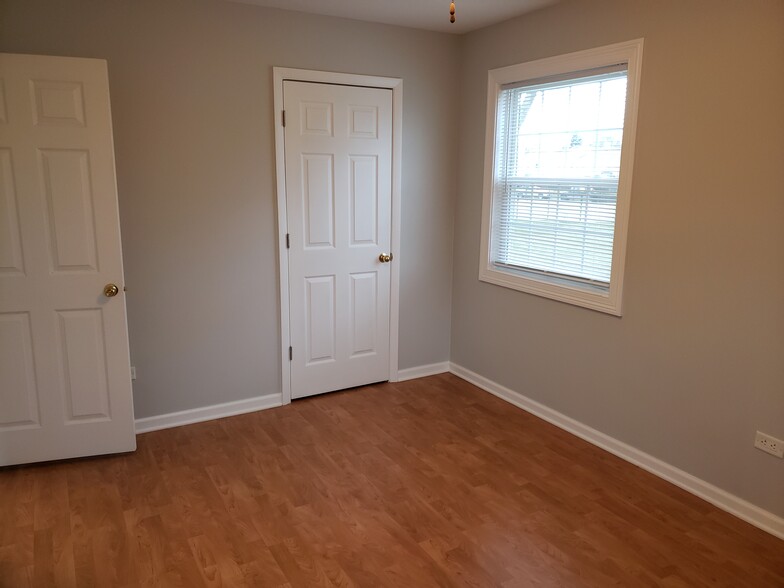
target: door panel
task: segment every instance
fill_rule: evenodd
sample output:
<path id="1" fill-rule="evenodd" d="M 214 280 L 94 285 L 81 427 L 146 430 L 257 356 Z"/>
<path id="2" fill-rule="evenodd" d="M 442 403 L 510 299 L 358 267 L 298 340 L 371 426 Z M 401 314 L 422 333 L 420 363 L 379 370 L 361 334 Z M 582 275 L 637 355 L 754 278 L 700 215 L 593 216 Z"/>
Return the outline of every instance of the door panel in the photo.
<path id="1" fill-rule="evenodd" d="M 89 153 L 84 150 L 39 150 L 42 179 L 46 200 L 49 231 L 47 235 L 51 250 L 51 266 L 54 272 L 79 270 L 84 271 L 97 271 L 97 261 L 94 225 L 94 216 L 88 159 Z"/>
<path id="2" fill-rule="evenodd" d="M 32 80 L 30 83 L 34 97 L 33 117 L 35 126 L 85 126 L 85 117 L 83 91 L 83 86 L 81 82 L 51 80 Z"/>
<path id="3" fill-rule="evenodd" d="M 66 422 L 89 418 L 110 419 L 109 409 L 108 386 L 105 370 L 106 365 L 103 321 L 101 309 L 57 311 L 59 322 L 60 348 L 60 357 L 64 382 L 66 387 L 67 407 Z"/>
<path id="4" fill-rule="evenodd" d="M 0 79 L 0 124 L 7 122 L 5 91 L 5 85 L 3 79 Z"/>
<path id="5" fill-rule="evenodd" d="M 349 116 L 350 126 L 349 137 L 356 138 L 377 139 L 378 119 L 378 108 L 374 106 L 363 106 L 349 105 Z"/>
<path id="6" fill-rule="evenodd" d="M 310 102 L 302 101 L 299 106 L 300 114 L 300 133 L 304 135 L 333 136 L 333 104 L 328 102 L 324 103 Z"/>
<path id="7" fill-rule="evenodd" d="M 289 253 L 290 333 L 293 351 L 291 366 L 291 385 L 293 398 L 386 380 L 389 376 L 390 265 L 379 260 L 380 253 L 389 253 L 391 237 L 392 91 L 384 89 L 284 81 L 284 104 L 287 116 L 285 143 L 287 209 L 290 248 Z"/>
<path id="8" fill-rule="evenodd" d="M 360 156 L 356 155 L 350 157 L 351 173 L 350 179 L 351 227 L 351 237 L 350 246 L 377 245 L 377 218 L 378 195 L 377 188 L 378 175 L 377 156 Z"/>
<path id="9" fill-rule="evenodd" d="M 335 328 L 335 276 L 306 277 L 307 301 L 307 318 L 306 327 L 307 335 L 308 365 L 319 362 L 335 361 L 335 341 L 336 337 Z"/>
<path id="10" fill-rule="evenodd" d="M 0 415 L 0 465 L 40 461 L 133 450 L 135 441 L 119 224 L 106 63 L 101 60 L 0 54 L 0 195 Z M 103 296 L 103 286 L 115 282 L 122 291 L 112 299 Z"/>
<path id="11" fill-rule="evenodd" d="M 378 272 L 363 272 L 361 273 L 354 273 L 350 275 L 351 284 L 349 305 L 351 321 L 350 328 L 350 357 L 375 353 L 377 349 L 376 334 L 376 323 L 375 316 L 379 303 L 377 293 Z"/>
<path id="12" fill-rule="evenodd" d="M 306 240 L 305 248 L 313 248 L 334 247 L 334 172 L 333 158 L 331 154 L 302 154 L 303 182 L 303 204 Z"/>
<path id="13" fill-rule="evenodd" d="M 0 405 L 3 409 L 0 413 L 0 429 L 35 426 L 39 424 L 38 407 L 38 390 L 34 370 L 32 339 L 29 313 L 0 313 L 0 372 L 3 376 L 0 388 Z"/>
<path id="14" fill-rule="evenodd" d="M 18 209 L 16 192 L 11 161 L 11 150 L 3 147 L 0 151 L 0 273 L 11 274 L 24 272 L 21 244 Z"/>

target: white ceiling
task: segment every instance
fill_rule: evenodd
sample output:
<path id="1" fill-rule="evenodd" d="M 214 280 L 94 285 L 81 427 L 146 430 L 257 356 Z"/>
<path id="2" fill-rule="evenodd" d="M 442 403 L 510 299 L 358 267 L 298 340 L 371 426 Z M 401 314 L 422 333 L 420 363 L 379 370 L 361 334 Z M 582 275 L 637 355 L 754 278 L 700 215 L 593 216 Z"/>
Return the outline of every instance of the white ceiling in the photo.
<path id="1" fill-rule="evenodd" d="M 456 24 L 449 23 L 449 0 L 227 0 L 243 3 L 288 10 L 334 16 L 443 32 L 460 34 L 508 19 L 553 3 L 559 0 L 455 0 L 456 8 Z"/>

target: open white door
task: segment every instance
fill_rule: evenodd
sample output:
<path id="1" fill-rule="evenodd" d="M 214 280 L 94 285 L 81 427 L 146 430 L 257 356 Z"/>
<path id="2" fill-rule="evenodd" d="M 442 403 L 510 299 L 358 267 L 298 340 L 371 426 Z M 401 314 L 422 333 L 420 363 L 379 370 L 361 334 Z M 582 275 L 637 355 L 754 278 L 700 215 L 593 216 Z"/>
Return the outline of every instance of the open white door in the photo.
<path id="1" fill-rule="evenodd" d="M 135 450 L 135 440 L 115 170 L 106 62 L 101 60 L 0 54 L 0 465 L 6 465 Z"/>
<path id="2" fill-rule="evenodd" d="M 289 297 L 291 352 L 291 397 L 296 398 L 386 380 L 390 372 L 390 261 L 391 228 L 392 160 L 392 91 L 388 89 L 302 82 L 287 80 L 283 82 L 283 100 L 286 118 L 285 135 L 285 176 L 289 242 Z"/>

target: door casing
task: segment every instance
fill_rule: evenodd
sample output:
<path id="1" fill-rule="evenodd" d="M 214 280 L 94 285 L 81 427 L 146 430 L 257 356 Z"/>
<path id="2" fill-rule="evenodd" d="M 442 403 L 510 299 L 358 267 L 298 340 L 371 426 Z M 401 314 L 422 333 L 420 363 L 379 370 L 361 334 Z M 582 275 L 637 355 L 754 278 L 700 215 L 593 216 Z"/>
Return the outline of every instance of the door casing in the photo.
<path id="1" fill-rule="evenodd" d="M 291 403 L 291 377 L 289 356 L 290 336 L 289 279 L 288 256 L 286 242 L 288 224 L 286 199 L 284 130 L 282 117 L 283 107 L 283 80 L 391 89 L 393 94 L 392 129 L 392 169 L 391 248 L 395 261 L 391 264 L 389 376 L 389 381 L 397 381 L 398 375 L 399 299 L 400 265 L 402 258 L 400 254 L 400 226 L 402 163 L 402 101 L 403 79 L 396 78 L 274 67 L 273 71 L 276 172 L 278 226 L 281 344 L 281 362 L 282 404 Z"/>

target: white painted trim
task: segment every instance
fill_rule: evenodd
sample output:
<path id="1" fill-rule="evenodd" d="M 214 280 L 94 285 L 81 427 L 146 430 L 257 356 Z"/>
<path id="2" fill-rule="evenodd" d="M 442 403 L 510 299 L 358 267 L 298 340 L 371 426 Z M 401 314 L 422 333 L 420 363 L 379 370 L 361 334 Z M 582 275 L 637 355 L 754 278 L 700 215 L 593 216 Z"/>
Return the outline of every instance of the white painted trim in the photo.
<path id="1" fill-rule="evenodd" d="M 227 417 L 282 406 L 281 394 L 270 394 L 263 396 L 182 411 L 149 417 L 136 419 L 135 424 L 136 434 L 144 433 Z"/>
<path id="2" fill-rule="evenodd" d="M 479 280 L 490 283 L 618 316 L 622 316 L 622 295 L 632 180 L 641 74 L 643 38 L 625 42 L 490 70 L 488 76 L 482 219 L 479 268 Z M 499 270 L 490 263 L 490 252 L 496 143 L 495 136 L 498 96 L 504 84 L 587 70 L 626 62 L 628 68 L 626 108 L 616 210 L 610 285 L 607 294 L 573 286 L 562 285 L 546 278 L 529 277 Z"/>
<path id="3" fill-rule="evenodd" d="M 451 362 L 450 369 L 451 373 L 508 402 L 528 412 L 665 480 L 703 499 L 721 509 L 777 537 L 784 539 L 784 519 L 690 474 L 546 406 L 457 364 Z"/>
<path id="4" fill-rule="evenodd" d="M 280 303 L 281 373 L 282 392 L 281 399 L 283 404 L 291 403 L 291 380 L 289 355 L 290 339 L 289 280 L 288 250 L 286 246 L 287 218 L 285 168 L 285 135 L 281 120 L 283 105 L 283 86 L 284 70 L 277 68 L 273 68 L 273 89 L 274 93 L 273 102 L 274 106 L 273 123 L 275 130 L 276 173 L 278 230 L 279 275 Z"/>
<path id="5" fill-rule="evenodd" d="M 399 328 L 400 278 L 400 263 L 405 259 L 401 253 L 401 218 L 402 182 L 402 132 L 403 94 L 402 79 L 390 80 L 393 96 L 392 195 L 391 246 L 391 250 L 396 257 L 391 265 L 390 318 L 389 373 L 390 381 L 398 380 Z"/>
<path id="6" fill-rule="evenodd" d="M 398 381 L 400 382 L 418 378 L 430 376 L 450 372 L 450 362 L 441 362 L 431 364 L 413 367 L 399 370 L 397 374 L 397 380 L 389 380 L 392 381 Z"/>
<path id="7" fill-rule="evenodd" d="M 281 394 L 270 394 L 264 396 L 160 415 L 136 419 L 135 424 L 136 434 L 138 434 L 237 415 L 282 406 L 284 404 Z M 397 371 L 397 380 L 390 379 L 390 381 L 404 381 L 449 372 L 451 364 L 447 361 L 404 369 Z"/>
<path id="8" fill-rule="evenodd" d="M 288 255 L 285 242 L 287 229 L 285 170 L 285 141 L 284 128 L 281 123 L 281 113 L 283 109 L 283 80 L 290 80 L 383 88 L 391 89 L 393 94 L 392 161 L 391 251 L 395 256 L 390 268 L 390 324 L 389 381 L 397 381 L 398 373 L 400 264 L 403 260 L 400 245 L 401 241 L 402 139 L 403 79 L 396 78 L 274 67 L 273 68 L 274 113 L 278 223 L 279 275 L 281 322 L 281 350 L 282 404 L 291 403 L 291 378 L 288 352 L 290 341 L 289 274 Z"/>

